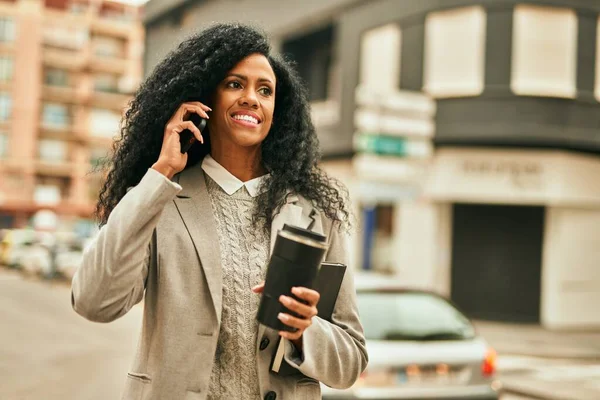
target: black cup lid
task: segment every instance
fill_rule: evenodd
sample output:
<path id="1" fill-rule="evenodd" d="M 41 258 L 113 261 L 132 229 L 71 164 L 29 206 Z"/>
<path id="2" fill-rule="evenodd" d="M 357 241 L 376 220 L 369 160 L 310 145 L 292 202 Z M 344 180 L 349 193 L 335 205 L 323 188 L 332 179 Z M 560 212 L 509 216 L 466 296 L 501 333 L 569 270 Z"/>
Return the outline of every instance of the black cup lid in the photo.
<path id="1" fill-rule="evenodd" d="M 312 231 L 288 224 L 284 224 L 283 228 L 282 230 L 302 236 L 325 244 L 327 240 L 326 236 L 316 233 Z"/>

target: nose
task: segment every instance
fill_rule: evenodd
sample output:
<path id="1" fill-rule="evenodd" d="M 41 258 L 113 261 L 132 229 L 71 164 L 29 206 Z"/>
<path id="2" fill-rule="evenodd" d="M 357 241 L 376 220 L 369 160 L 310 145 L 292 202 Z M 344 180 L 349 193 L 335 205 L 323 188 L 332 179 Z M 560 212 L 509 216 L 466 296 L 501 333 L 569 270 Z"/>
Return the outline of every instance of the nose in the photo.
<path id="1" fill-rule="evenodd" d="M 239 105 L 242 105 L 248 107 L 254 108 L 258 108 L 259 103 L 255 91 L 250 88 L 246 88 L 242 94 L 238 101 Z"/>

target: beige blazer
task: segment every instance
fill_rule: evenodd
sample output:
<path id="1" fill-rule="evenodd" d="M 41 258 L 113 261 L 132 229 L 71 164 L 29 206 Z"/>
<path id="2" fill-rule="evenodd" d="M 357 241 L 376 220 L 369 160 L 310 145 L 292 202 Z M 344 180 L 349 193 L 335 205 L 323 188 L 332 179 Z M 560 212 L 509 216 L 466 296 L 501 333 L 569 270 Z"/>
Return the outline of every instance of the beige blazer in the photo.
<path id="1" fill-rule="evenodd" d="M 107 223 L 84 253 L 83 262 L 72 280 L 72 301 L 74 310 L 91 321 L 110 322 L 125 314 L 145 296 L 143 324 L 135 359 L 127 376 L 123 400 L 201 400 L 206 398 L 220 328 L 222 301 L 222 282 L 219 245 L 215 222 L 200 163 L 176 176 L 182 189 L 154 170 L 149 170 L 137 186 L 129 190 L 113 211 Z M 312 325 L 303 335 L 303 360 L 294 355 L 293 346 L 287 342 L 285 360 L 304 375 L 283 378 L 269 372 L 270 363 L 277 344 L 278 332 L 260 325 L 256 343 L 259 383 L 262 399 L 321 399 L 319 381 L 333 388 L 347 388 L 355 382 L 368 363 L 363 332 L 357 312 L 352 272 L 348 270 L 335 307 L 333 323 L 315 317 Z M 328 235 L 331 244 L 325 260 L 347 264 L 347 242 L 330 221 L 314 209 L 308 201 L 298 196 L 289 196 L 287 202 L 273 221 L 271 241 L 284 223 L 295 224 Z"/>

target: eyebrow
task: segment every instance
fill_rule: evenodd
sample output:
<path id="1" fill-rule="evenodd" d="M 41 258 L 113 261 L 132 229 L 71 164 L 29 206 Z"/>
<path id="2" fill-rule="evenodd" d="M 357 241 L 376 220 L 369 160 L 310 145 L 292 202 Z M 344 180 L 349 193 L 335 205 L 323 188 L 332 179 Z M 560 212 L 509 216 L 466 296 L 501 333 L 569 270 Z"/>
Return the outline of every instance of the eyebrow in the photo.
<path id="1" fill-rule="evenodd" d="M 243 80 L 248 81 L 248 77 L 244 75 L 233 73 L 231 74 L 229 74 L 228 77 L 236 77 Z M 266 78 L 263 77 L 258 79 L 259 82 L 267 82 L 272 84 L 273 83 L 270 79 Z"/>

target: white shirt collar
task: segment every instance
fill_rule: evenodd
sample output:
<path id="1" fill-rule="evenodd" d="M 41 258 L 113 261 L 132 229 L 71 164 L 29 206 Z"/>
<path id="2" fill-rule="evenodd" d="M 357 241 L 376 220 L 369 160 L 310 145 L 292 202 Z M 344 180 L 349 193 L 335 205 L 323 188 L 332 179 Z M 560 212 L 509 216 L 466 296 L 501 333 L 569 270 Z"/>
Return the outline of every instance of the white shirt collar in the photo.
<path id="1" fill-rule="evenodd" d="M 201 166 L 204 172 L 208 175 L 229 195 L 231 195 L 236 192 L 244 186 L 245 186 L 251 196 L 255 197 L 260 194 L 259 190 L 261 182 L 269 175 L 264 175 L 245 182 L 243 182 L 233 175 L 208 154 L 204 158 Z"/>

